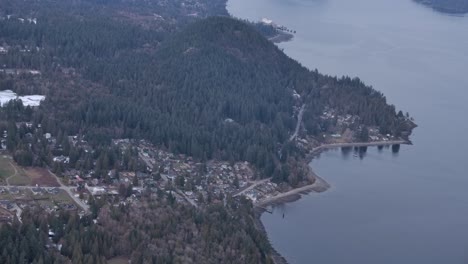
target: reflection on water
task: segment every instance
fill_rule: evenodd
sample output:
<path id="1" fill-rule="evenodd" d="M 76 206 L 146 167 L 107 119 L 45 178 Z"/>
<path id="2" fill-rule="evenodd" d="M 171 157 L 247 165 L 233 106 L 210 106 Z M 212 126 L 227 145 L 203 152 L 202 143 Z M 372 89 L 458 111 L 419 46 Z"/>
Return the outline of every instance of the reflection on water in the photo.
<path id="1" fill-rule="evenodd" d="M 395 155 L 393 156 L 398 156 L 398 154 L 400 150 L 400 145 L 398 144 L 394 145 L 392 145 L 392 153 Z"/>
<path id="2" fill-rule="evenodd" d="M 341 150 L 343 159 L 348 159 L 350 156 L 353 148 L 351 147 L 342 147 Z"/>
<path id="3" fill-rule="evenodd" d="M 343 160 L 347 160 L 352 157 L 361 159 L 361 160 L 365 158 L 368 150 L 368 146 L 357 146 L 353 147 L 341 147 L 341 152 Z M 394 157 L 398 156 L 398 154 L 400 150 L 400 144 L 396 144 L 391 146 L 391 150 L 392 153 Z M 384 149 L 388 150 L 390 147 L 389 145 L 380 145 L 378 146 L 377 147 L 379 155 L 384 153 Z"/>

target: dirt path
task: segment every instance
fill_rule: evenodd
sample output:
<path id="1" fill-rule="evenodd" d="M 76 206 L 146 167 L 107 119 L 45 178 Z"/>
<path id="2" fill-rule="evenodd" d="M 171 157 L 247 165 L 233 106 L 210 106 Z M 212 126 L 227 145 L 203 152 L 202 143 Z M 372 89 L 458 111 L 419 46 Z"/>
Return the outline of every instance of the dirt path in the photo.
<path id="1" fill-rule="evenodd" d="M 13 168 L 15 172 L 14 174 L 7 178 L 5 180 L 7 184 L 7 186 L 10 186 L 9 179 L 16 176 L 18 173 L 18 172 L 15 166 L 10 162 L 9 163 L 12 168 L 13 166 Z"/>

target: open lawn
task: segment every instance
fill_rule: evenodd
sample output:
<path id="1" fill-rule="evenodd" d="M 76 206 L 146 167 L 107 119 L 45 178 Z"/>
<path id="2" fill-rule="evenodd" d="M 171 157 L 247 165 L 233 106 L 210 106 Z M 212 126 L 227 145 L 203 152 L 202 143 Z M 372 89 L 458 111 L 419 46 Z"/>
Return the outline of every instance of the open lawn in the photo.
<path id="1" fill-rule="evenodd" d="M 10 163 L 13 161 L 7 156 L 1 155 L 0 158 L 0 184 L 6 184 L 6 178 L 7 178 L 15 174 L 15 172 L 14 168 Z"/>
<path id="2" fill-rule="evenodd" d="M 48 201 L 55 204 L 56 203 L 74 203 L 73 199 L 64 191 L 62 190 L 60 190 L 58 194 L 48 194 L 50 193 L 38 194 L 34 195 L 33 193 L 29 191 L 30 195 L 29 194 L 30 199 Z"/>
<path id="3" fill-rule="evenodd" d="M 56 195 L 51 195 L 51 199 L 56 202 L 61 202 L 74 203 L 73 199 L 64 191 L 63 190 L 59 190 L 61 191 Z"/>
<path id="4" fill-rule="evenodd" d="M 25 173 L 23 169 L 16 167 L 18 169 L 18 173 L 8 179 L 8 183 L 11 185 L 18 185 L 23 186 L 30 185 L 31 183 L 31 179 L 25 175 Z"/>
<path id="5" fill-rule="evenodd" d="M 47 186 L 52 187 L 50 186 L 58 187 L 60 186 L 57 182 L 54 176 L 50 174 L 48 170 L 44 168 L 33 167 L 31 168 L 25 168 L 24 170 L 26 174 L 31 180 L 32 185 L 45 186 Z"/>
<path id="6" fill-rule="evenodd" d="M 53 175 L 51 175 L 47 169 L 43 168 L 36 167 L 32 167 L 24 168 L 17 165 L 10 156 L 6 155 L 0 155 L 0 185 L 7 185 L 7 183 L 10 185 L 33 185 L 53 187 L 58 187 L 60 186 Z"/>
<path id="7" fill-rule="evenodd" d="M 0 157 L 0 180 L 2 185 L 6 185 L 8 183 L 11 185 L 27 185 L 31 183 L 30 177 L 26 176 L 26 175 L 25 171 L 14 162 L 10 156 L 2 155 Z"/>

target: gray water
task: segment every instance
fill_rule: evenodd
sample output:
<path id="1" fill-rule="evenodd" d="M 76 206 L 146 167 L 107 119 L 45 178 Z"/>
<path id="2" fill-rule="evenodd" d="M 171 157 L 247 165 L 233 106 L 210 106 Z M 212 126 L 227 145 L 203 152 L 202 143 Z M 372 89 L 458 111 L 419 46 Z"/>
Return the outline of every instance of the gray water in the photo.
<path id="1" fill-rule="evenodd" d="M 311 194 L 295 202 L 276 207 L 273 214 L 263 214 L 262 219 L 273 246 L 291 263 L 373 263 L 394 264 L 435 263 L 468 264 L 468 159 L 466 153 L 468 149 L 468 44 L 468 16 L 460 17 L 442 14 L 408 0 L 229 0 L 228 9 L 232 15 L 243 19 L 256 20 L 266 17 L 297 31 L 294 41 L 278 45 L 290 56 L 309 68 L 328 74 L 356 76 L 385 94 L 389 102 L 413 116 L 419 126 L 412 135 L 414 146 L 402 146 L 398 154 L 388 149 L 369 148 L 363 159 L 350 154 L 344 155 L 341 150 L 328 151 L 310 163 L 315 171 L 333 186 L 330 190 L 321 194 Z"/>

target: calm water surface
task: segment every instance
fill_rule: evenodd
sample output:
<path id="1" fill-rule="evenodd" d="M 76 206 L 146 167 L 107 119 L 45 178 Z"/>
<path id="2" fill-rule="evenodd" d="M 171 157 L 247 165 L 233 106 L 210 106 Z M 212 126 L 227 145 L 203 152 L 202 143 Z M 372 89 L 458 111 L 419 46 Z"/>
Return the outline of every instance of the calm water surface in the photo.
<path id="1" fill-rule="evenodd" d="M 459 17 L 442 14 L 407 0 L 229 0 L 228 9 L 233 16 L 256 21 L 266 17 L 297 31 L 295 40 L 280 45 L 288 55 L 310 68 L 327 74 L 357 76 L 385 94 L 389 102 L 413 116 L 419 125 L 412 137 L 414 146 L 402 146 L 398 154 L 389 149 L 369 148 L 362 159 L 338 150 L 328 151 L 312 162 L 313 169 L 332 185 L 332 189 L 322 194 L 311 194 L 296 202 L 277 207 L 273 214 L 264 214 L 262 218 L 272 244 L 290 263 L 369 263 L 400 264 L 429 263 L 468 264 L 468 159 L 467 155 L 468 107 L 468 17 Z"/>

